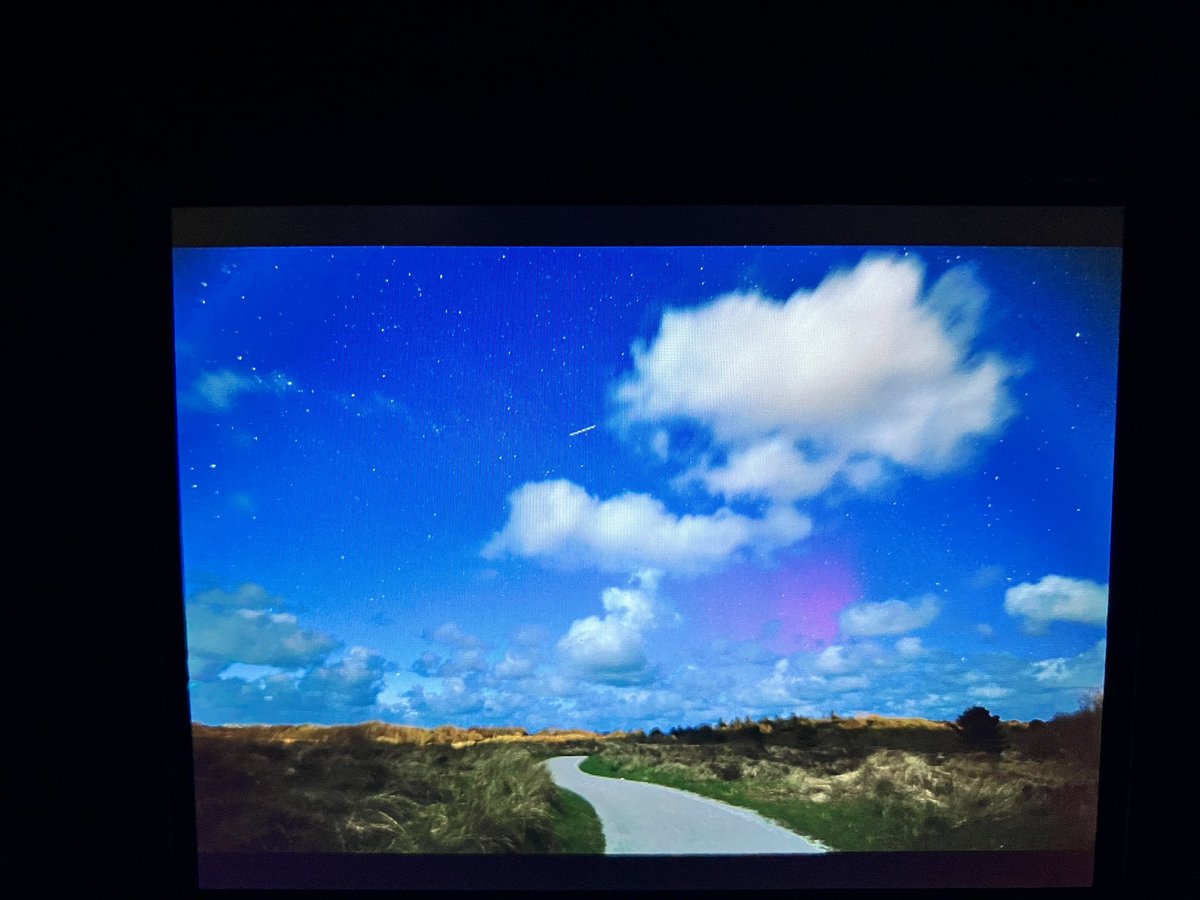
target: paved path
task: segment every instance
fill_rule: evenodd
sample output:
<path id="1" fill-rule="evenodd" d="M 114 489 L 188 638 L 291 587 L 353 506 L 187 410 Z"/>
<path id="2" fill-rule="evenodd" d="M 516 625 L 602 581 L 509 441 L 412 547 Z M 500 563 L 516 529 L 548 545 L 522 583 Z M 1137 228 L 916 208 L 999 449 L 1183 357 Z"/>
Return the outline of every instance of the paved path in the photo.
<path id="1" fill-rule="evenodd" d="M 606 841 L 606 852 L 611 854 L 670 855 L 722 854 L 772 854 L 825 852 L 822 848 L 750 811 L 672 788 L 640 782 L 588 775 L 577 768 L 586 756 L 564 756 L 550 759 L 546 763 L 556 784 L 583 796 L 595 809 L 601 821 Z"/>

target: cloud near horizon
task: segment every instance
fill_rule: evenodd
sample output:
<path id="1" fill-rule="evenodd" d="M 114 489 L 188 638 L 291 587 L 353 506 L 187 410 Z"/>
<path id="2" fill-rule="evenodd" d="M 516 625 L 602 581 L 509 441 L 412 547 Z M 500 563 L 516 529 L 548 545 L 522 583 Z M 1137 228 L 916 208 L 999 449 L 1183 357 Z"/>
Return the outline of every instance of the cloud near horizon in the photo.
<path id="1" fill-rule="evenodd" d="M 193 715 L 197 720 L 244 723 L 274 721 L 284 718 L 331 721 L 360 719 L 374 705 L 389 664 L 380 654 L 357 645 L 343 651 L 344 643 L 327 634 L 302 627 L 296 615 L 281 610 L 284 600 L 255 583 L 244 583 L 233 591 L 213 589 L 197 593 L 188 601 L 186 611 Z M 222 677 L 223 671 L 260 671 L 258 677 Z"/>
<path id="2" fill-rule="evenodd" d="M 720 568 L 740 557 L 765 554 L 808 537 L 812 529 L 811 520 L 789 507 L 775 506 L 761 518 L 750 518 L 723 507 L 710 515 L 673 515 L 660 500 L 646 494 L 626 493 L 602 501 L 567 479 L 526 483 L 509 495 L 510 515 L 504 527 L 486 544 L 481 554 L 488 559 L 512 556 L 534 559 L 563 568 L 594 567 L 606 571 L 627 572 L 650 568 L 682 574 L 695 574 Z"/>
<path id="3" fill-rule="evenodd" d="M 666 310 L 654 341 L 633 346 L 634 370 L 615 389 L 619 423 L 655 425 L 655 446 L 665 445 L 660 428 L 684 420 L 710 428 L 717 450 L 727 453 L 726 462 L 714 464 L 709 456 L 683 474 L 682 480 L 700 482 L 715 495 L 762 497 L 784 502 L 817 495 L 839 477 L 860 490 L 870 486 L 890 463 L 934 475 L 957 466 L 972 439 L 995 434 L 1013 411 L 1004 383 L 1016 370 L 995 354 L 972 354 L 971 346 L 987 294 L 967 268 L 951 270 L 923 294 L 923 266 L 913 258 L 876 256 L 863 259 L 855 268 L 832 273 L 813 291 L 799 291 L 782 303 L 756 293 L 729 294 L 696 308 Z"/>

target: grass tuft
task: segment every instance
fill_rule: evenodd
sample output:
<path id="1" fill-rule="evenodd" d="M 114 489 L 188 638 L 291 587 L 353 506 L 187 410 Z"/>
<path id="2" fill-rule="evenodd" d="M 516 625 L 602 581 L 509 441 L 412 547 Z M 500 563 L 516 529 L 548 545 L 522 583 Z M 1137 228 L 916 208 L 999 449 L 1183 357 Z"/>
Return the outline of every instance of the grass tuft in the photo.
<path id="1" fill-rule="evenodd" d="M 395 734 L 368 726 L 280 733 L 279 729 L 195 728 L 193 738 L 197 799 L 197 831 L 201 851 L 304 852 L 495 853 L 592 852 L 587 811 L 562 797 L 541 760 L 553 752 L 535 753 L 532 745 L 484 741 L 457 750 L 451 741 L 398 742 Z"/>

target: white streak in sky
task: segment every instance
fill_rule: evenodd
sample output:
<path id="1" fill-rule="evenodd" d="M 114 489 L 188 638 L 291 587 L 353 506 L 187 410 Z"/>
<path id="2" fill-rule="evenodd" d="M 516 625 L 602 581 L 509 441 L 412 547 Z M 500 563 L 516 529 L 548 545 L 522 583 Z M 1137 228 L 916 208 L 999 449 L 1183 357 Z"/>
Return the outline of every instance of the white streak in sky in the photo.
<path id="1" fill-rule="evenodd" d="M 573 437 L 586 432 L 592 430 L 598 426 L 594 424 L 578 430 L 570 433 L 571 434 L 567 435 Z"/>

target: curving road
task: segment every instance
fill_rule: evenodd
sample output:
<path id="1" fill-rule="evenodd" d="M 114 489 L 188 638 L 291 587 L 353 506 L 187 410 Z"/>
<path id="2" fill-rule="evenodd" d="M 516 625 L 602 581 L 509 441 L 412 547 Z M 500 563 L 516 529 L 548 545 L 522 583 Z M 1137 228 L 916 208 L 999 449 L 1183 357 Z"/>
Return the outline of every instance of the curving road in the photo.
<path id="1" fill-rule="evenodd" d="M 602 823 L 607 853 L 649 855 L 824 853 L 823 848 L 751 811 L 675 789 L 647 783 L 588 775 L 577 768 L 587 756 L 563 756 L 547 760 L 546 764 L 555 782 L 585 798 L 595 809 Z"/>

